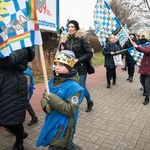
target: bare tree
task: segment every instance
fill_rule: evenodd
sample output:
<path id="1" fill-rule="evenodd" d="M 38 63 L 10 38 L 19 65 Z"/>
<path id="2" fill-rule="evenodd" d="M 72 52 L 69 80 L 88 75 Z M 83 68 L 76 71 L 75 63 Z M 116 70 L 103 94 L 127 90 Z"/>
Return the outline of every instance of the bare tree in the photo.
<path id="1" fill-rule="evenodd" d="M 117 16 L 120 21 L 123 25 L 126 24 L 127 24 L 128 28 L 131 29 L 135 27 L 138 28 L 139 26 L 141 27 L 140 23 L 144 21 L 142 20 L 145 20 L 149 18 L 150 18 L 150 14 L 148 9 L 149 7 L 147 0 L 131 0 L 133 1 L 125 0 L 111 0 L 110 2 L 110 6 L 115 15 Z M 148 20 L 145 25 L 144 23 L 143 26 L 149 25 Z"/>

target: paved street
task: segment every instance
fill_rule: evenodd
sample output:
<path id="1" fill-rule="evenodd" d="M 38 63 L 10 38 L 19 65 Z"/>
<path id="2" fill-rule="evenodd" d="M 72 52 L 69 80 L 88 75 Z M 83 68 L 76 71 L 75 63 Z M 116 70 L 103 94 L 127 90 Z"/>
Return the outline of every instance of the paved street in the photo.
<path id="1" fill-rule="evenodd" d="M 142 91 L 138 88 L 140 87 L 139 78 L 139 74 L 137 73 L 138 67 L 136 70 L 133 83 L 131 83 L 126 80 L 127 76 L 127 71 L 122 71 L 120 66 L 117 69 L 117 85 L 112 85 L 110 89 L 106 89 L 105 68 L 102 66 L 96 68 L 96 74 L 88 76 L 88 88 L 90 89 L 91 97 L 94 102 L 93 112 L 92 110 L 89 114 L 85 112 L 86 106 L 86 101 L 85 99 L 81 105 L 79 119 L 77 128 L 77 132 L 75 136 L 74 142 L 82 146 L 83 150 L 150 150 L 150 104 L 145 107 L 142 103 L 144 99 L 142 95 Z M 29 133 L 29 136 L 24 140 L 24 144 L 25 150 L 47 150 L 47 148 L 39 147 L 41 148 L 36 148 L 35 144 L 39 133 L 43 124 L 45 115 L 42 111 L 40 105 L 40 101 L 42 94 L 44 90 L 44 84 L 40 83 L 36 85 L 35 93 L 31 101 L 39 119 L 38 124 L 28 127 L 27 124 L 30 119 L 28 113 L 24 124 L 25 128 L 25 131 Z M 11 150 L 15 140 L 13 135 L 7 132 L 1 128 L 0 133 L 0 150 Z"/>

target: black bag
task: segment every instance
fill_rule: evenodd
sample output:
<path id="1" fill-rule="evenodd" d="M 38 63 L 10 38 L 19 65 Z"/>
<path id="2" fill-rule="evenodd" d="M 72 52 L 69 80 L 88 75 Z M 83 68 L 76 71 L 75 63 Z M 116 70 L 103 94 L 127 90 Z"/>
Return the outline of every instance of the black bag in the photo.
<path id="1" fill-rule="evenodd" d="M 95 73 L 95 69 L 92 63 L 90 62 L 92 61 L 87 61 L 87 70 L 88 74 L 92 74 Z"/>

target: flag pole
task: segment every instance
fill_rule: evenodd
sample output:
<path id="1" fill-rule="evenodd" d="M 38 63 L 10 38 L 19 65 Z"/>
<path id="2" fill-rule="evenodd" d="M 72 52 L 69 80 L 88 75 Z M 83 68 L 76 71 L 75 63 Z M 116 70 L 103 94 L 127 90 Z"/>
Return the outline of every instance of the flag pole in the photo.
<path id="1" fill-rule="evenodd" d="M 48 93 L 50 93 L 48 85 L 48 81 L 46 69 L 45 61 L 43 53 L 43 49 L 42 45 L 39 45 L 40 58 L 41 60 L 42 68 L 44 77 L 44 81 L 47 94 Z"/>

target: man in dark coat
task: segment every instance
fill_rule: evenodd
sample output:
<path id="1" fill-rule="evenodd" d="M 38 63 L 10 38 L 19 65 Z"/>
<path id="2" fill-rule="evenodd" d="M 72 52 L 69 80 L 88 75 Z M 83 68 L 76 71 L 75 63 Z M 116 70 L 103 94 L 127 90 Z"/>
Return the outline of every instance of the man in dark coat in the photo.
<path id="1" fill-rule="evenodd" d="M 11 131 L 16 137 L 16 141 L 13 147 L 13 150 L 24 150 L 23 143 L 23 138 L 27 138 L 27 133 L 25 136 L 24 131 L 23 123 L 25 120 L 26 109 L 27 101 L 28 88 L 27 85 L 27 80 L 23 72 L 23 71 L 27 69 L 28 62 L 32 61 L 34 57 L 35 53 L 33 49 L 28 47 L 29 48 L 26 48 L 14 51 L 11 55 L 4 58 L 0 58 L 0 109 L 0 126 L 2 126 Z"/>
<path id="2" fill-rule="evenodd" d="M 134 42 L 132 42 L 133 46 L 140 52 L 144 53 L 144 54 L 143 58 L 141 62 L 141 66 L 139 68 L 139 73 L 141 74 L 140 77 L 140 81 L 144 89 L 144 93 L 142 94 L 145 96 L 145 100 L 144 100 L 143 104 L 146 105 L 149 103 L 150 89 L 150 45 L 144 48 L 140 46 L 139 46 Z"/>
<path id="3" fill-rule="evenodd" d="M 128 81 L 133 82 L 133 78 L 135 69 L 135 66 L 136 62 L 135 61 L 128 51 L 129 50 L 125 51 L 125 55 L 124 53 L 126 60 L 126 62 L 128 70 L 128 76 L 127 80 L 130 80 Z M 139 41 L 137 40 L 135 34 L 133 33 L 131 33 L 129 34 L 130 39 L 129 39 L 127 40 L 123 46 L 123 49 L 126 49 L 134 46 L 132 44 L 130 41 L 130 40 L 131 39 L 139 45 L 140 45 Z"/>
<path id="4" fill-rule="evenodd" d="M 145 38 L 145 35 L 142 35 L 140 40 L 140 44 L 144 44 L 149 41 Z"/>

